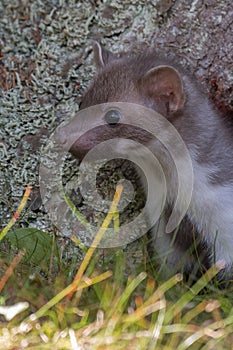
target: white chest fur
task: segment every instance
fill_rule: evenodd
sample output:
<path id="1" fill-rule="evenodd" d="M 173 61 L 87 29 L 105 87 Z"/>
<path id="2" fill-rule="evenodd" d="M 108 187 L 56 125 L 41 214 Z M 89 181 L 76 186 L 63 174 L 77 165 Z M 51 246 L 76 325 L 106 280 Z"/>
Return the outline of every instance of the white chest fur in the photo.
<path id="1" fill-rule="evenodd" d="M 194 183 L 192 200 L 188 211 L 188 215 L 192 223 L 194 223 L 209 247 L 211 247 L 212 253 L 212 260 L 216 259 L 216 262 L 223 259 L 229 267 L 233 262 L 233 184 L 222 185 L 212 184 L 211 181 L 211 174 L 217 169 L 210 168 L 206 166 L 200 166 L 194 160 L 193 164 L 194 174 Z"/>

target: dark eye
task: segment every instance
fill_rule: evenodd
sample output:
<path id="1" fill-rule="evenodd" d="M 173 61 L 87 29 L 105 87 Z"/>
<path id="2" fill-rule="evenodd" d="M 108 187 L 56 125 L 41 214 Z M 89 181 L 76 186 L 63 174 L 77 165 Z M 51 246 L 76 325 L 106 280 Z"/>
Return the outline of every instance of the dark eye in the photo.
<path id="1" fill-rule="evenodd" d="M 111 126 L 115 126 L 120 123 L 121 115 L 119 111 L 115 110 L 109 110 L 105 115 L 104 117 L 107 124 Z"/>

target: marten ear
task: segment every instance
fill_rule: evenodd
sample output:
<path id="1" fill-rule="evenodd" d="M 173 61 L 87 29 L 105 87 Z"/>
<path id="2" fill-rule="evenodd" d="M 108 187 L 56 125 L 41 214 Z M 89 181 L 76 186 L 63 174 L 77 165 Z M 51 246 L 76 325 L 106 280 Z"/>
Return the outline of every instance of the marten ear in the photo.
<path id="1" fill-rule="evenodd" d="M 159 66 L 149 70 L 143 77 L 140 82 L 140 86 L 144 94 L 150 98 L 154 99 L 155 103 L 160 107 L 159 109 L 168 116 L 182 109 L 184 105 L 185 99 L 185 95 L 182 80 L 177 70 L 170 66 Z"/>
<path id="2" fill-rule="evenodd" d="M 94 60 L 97 69 L 101 69 L 115 58 L 114 54 L 101 46 L 98 42 L 95 42 L 93 46 Z"/>

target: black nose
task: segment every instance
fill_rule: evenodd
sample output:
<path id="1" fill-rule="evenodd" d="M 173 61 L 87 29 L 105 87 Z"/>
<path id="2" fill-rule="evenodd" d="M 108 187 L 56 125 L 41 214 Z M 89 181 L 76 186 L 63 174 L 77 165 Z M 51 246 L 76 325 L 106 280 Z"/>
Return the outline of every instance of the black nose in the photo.
<path id="1" fill-rule="evenodd" d="M 107 124 L 111 126 L 115 126 L 120 123 L 121 117 L 122 117 L 119 111 L 115 110 L 109 110 L 105 115 L 104 117 Z"/>

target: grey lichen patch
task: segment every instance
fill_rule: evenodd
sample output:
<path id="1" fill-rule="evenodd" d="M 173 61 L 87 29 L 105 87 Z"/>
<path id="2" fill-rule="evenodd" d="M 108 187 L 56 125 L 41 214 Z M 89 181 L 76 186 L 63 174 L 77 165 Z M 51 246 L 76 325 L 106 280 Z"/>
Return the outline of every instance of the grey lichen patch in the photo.
<path id="1" fill-rule="evenodd" d="M 46 142 L 48 136 L 60 122 L 67 118 L 71 118 L 78 110 L 78 102 L 79 98 L 88 84 L 94 72 L 90 50 L 93 39 L 110 36 L 117 37 L 133 24 L 134 18 L 142 11 L 143 1 L 139 1 L 133 5 L 129 2 L 116 2 L 109 6 L 104 2 L 100 2 L 96 5 L 92 2 L 75 2 L 70 1 L 68 6 L 62 1 L 20 1 L 14 0 L 0 4 L 1 17 L 0 21 L 1 41 L 1 111 L 1 129 L 0 134 L 1 142 L 1 213 L 2 221 L 1 225 L 5 224 L 17 206 L 28 183 L 32 183 L 36 189 L 38 185 L 38 169 L 40 161 L 40 149 Z M 44 214 L 39 212 L 35 213 L 28 210 L 23 220 L 28 220 L 27 224 L 34 226 L 43 222 L 49 226 L 50 222 L 44 219 Z M 32 198 L 33 203 L 38 202 L 38 198 Z M 41 129 L 47 131 L 41 133 Z"/>
<path id="2" fill-rule="evenodd" d="M 110 3 L 104 2 L 100 3 L 100 5 L 94 19 L 94 24 L 98 24 L 98 31 L 95 33 L 99 36 L 96 38 L 108 37 L 124 33 L 131 27 L 135 19 L 142 10 L 143 5 L 143 1 L 135 1 L 133 5 L 131 1 L 123 1 L 115 0 Z"/>

